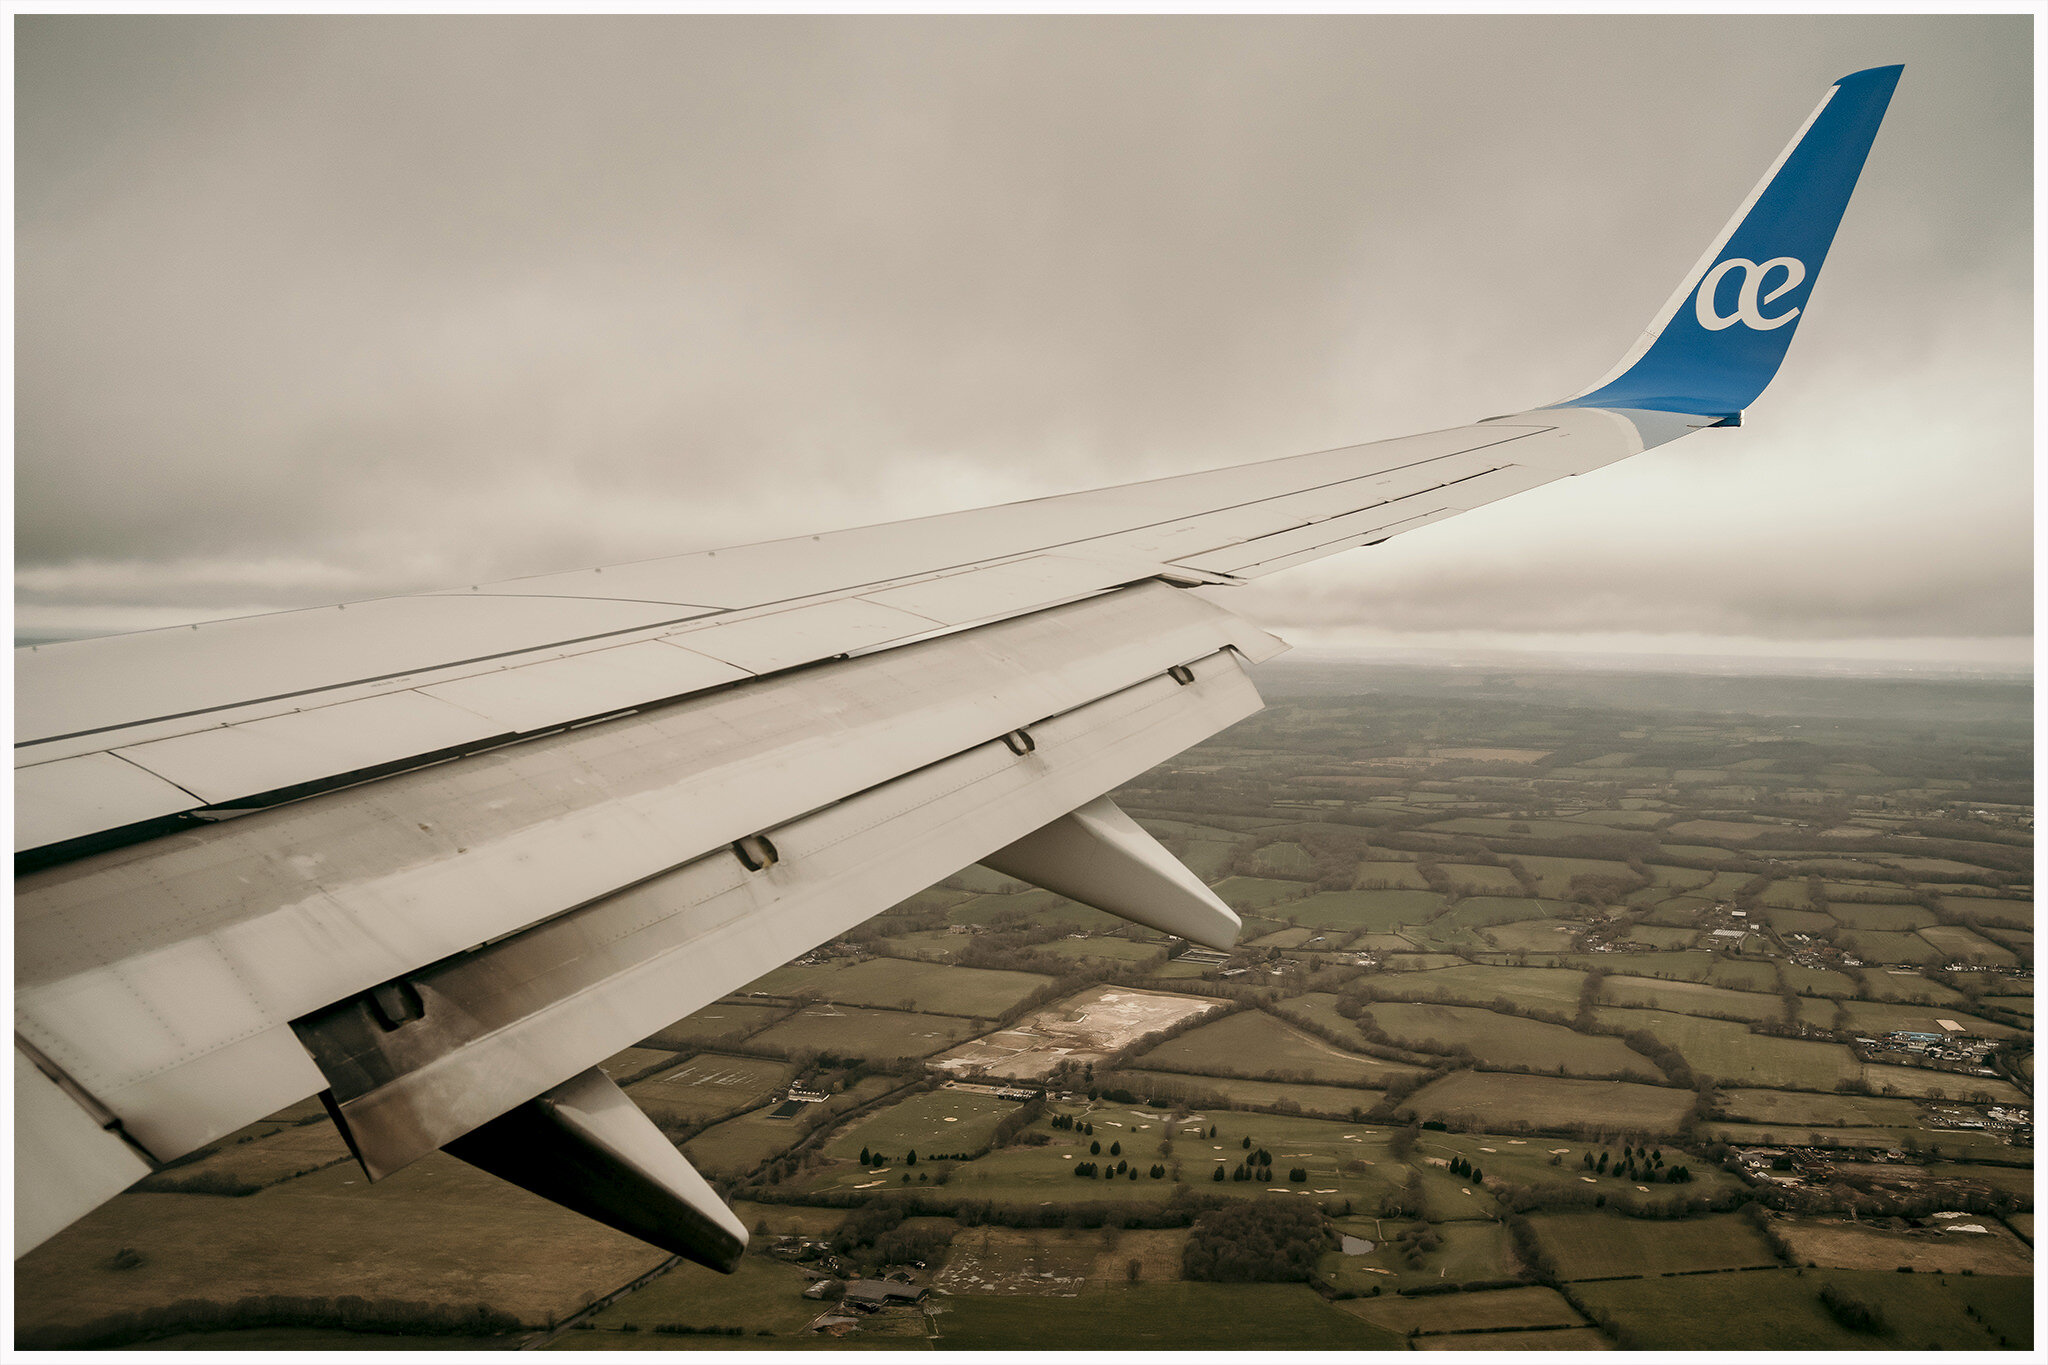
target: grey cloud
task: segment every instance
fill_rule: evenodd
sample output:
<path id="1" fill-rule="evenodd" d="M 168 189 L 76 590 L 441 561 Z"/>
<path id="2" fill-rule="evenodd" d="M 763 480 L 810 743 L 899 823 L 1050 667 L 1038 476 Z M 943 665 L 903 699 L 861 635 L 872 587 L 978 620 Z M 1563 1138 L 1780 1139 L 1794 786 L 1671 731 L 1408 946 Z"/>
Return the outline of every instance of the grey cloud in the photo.
<path id="1" fill-rule="evenodd" d="M 1818 521 L 1847 538 L 1897 536 L 1903 512 L 1938 501 L 1945 524 L 1981 515 L 1996 533 L 1932 560 L 1910 538 L 1895 551 L 1932 603 L 1900 614 L 2013 617 L 2014 505 L 2029 486 L 2030 66 L 2026 17 L 1091 19 L 28 18 L 18 24 L 17 545 L 20 602 L 41 610 L 289 605 L 620 560 L 910 515 L 1404 434 L 1563 396 L 1607 368 L 1833 76 L 1903 57 L 1909 72 L 1784 376 L 1743 435 L 1762 519 L 1782 538 Z M 1717 533 L 1679 517 L 1649 554 L 1665 581 Z M 1413 550 L 1443 583 L 1468 578 L 1455 522 Z M 1656 490 L 1683 505 L 1729 498 L 1703 457 Z M 1772 614 L 1758 599 L 1697 588 L 1694 618 L 1729 623 Z M 1800 612 L 1868 622 L 1883 612 L 1824 580 Z M 1448 593 L 1385 584 L 1416 623 L 1458 608 Z M 1937 428 L 1961 477 L 1927 485 L 1921 434 Z M 1814 504 L 1840 470 L 1895 497 Z M 1530 595 L 1592 601 L 1563 559 Z M 1828 576 L 1826 557 L 1793 555 L 1783 577 Z M 1842 430 L 1870 433 L 1857 462 L 1839 447 Z M 1597 629 L 1590 607 L 1547 628 Z"/>

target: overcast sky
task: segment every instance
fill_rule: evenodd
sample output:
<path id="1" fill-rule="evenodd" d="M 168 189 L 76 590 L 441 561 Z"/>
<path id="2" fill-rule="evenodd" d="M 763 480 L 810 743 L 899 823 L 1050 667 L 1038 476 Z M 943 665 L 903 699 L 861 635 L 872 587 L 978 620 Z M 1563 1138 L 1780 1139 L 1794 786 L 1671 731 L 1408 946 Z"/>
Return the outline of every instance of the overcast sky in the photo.
<path id="1" fill-rule="evenodd" d="M 1905 76 L 1782 373 L 1737 431 L 1713 432 L 1235 593 L 1231 605 L 1303 645 L 1674 651 L 2023 663 L 2031 653 L 2031 18 L 637 19 L 29 18 L 17 20 L 17 630 L 122 629 L 445 586 L 836 528 L 1402 435 L 1559 400 L 1608 370 L 1836 76 L 1903 60 Z"/>

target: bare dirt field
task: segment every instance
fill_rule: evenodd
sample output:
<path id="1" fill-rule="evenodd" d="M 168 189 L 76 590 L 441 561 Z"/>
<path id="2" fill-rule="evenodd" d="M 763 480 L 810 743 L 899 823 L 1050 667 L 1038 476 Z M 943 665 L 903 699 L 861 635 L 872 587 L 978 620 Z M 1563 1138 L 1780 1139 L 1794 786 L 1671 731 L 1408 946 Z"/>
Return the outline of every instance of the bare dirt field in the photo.
<path id="1" fill-rule="evenodd" d="M 1034 1079 L 1046 1076 L 1059 1061 L 1097 1062 L 1148 1034 L 1217 1008 L 1219 1002 L 1120 987 L 1095 987 L 1030 1015 L 1011 1028 L 969 1042 L 937 1058 L 932 1065 L 957 1076 L 977 1074 L 1016 1079 Z"/>

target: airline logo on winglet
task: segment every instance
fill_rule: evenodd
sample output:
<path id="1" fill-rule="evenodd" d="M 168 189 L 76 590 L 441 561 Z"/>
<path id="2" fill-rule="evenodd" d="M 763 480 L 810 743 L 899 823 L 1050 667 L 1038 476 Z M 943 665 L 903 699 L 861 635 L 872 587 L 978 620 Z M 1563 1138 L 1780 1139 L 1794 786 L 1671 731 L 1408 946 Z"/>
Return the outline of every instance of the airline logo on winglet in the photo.
<path id="1" fill-rule="evenodd" d="M 1852 73 L 1835 83 L 1696 265 L 1682 280 L 1636 344 L 1606 377 L 1558 405 L 1727 417 L 1747 409 L 1776 374 L 1801 319 L 1899 79 L 1901 67 L 1889 66 Z"/>
<path id="2" fill-rule="evenodd" d="M 1695 309 L 1700 326 L 1711 331 L 1724 330 L 1739 321 L 1756 331 L 1769 331 L 1791 322 L 1802 310 L 1796 306 L 1774 316 L 1765 316 L 1761 309 L 1804 281 L 1807 272 L 1804 262 L 1789 256 L 1773 258 L 1761 264 L 1742 258 L 1732 258 L 1722 261 L 1706 274 L 1696 294 Z M 1723 279 L 1739 268 L 1743 273 L 1734 314 L 1723 315 L 1717 311 L 1716 294 Z M 1771 272 L 1783 268 L 1785 277 L 1767 293 L 1762 293 L 1764 282 Z"/>

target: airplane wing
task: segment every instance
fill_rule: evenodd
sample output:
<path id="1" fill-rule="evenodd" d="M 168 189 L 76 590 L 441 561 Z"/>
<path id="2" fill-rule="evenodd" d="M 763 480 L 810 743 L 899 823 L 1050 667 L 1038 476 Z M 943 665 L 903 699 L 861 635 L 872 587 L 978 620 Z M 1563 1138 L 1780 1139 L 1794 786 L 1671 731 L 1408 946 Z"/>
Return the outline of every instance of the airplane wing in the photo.
<path id="1" fill-rule="evenodd" d="M 164 1162 L 316 1093 L 373 1179 L 440 1148 L 707 1264 L 733 1265 L 746 1233 L 680 1155 L 595 1067 L 599 1060 L 976 860 L 1148 926 L 1211 945 L 1232 943 L 1238 919 L 1104 794 L 1261 706 L 1244 668 L 1285 646 L 1187 589 L 1232 584 L 1397 535 L 1738 417 L 1779 368 L 1900 73 L 1894 66 L 1844 77 L 1824 99 L 1612 376 L 1561 404 L 1402 439 L 889 525 L 433 592 L 17 651 L 16 1151 L 18 1255 Z"/>

